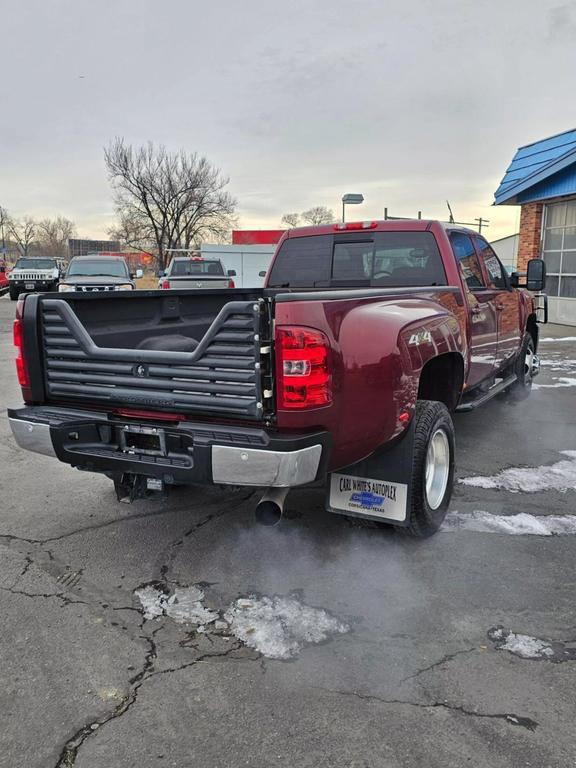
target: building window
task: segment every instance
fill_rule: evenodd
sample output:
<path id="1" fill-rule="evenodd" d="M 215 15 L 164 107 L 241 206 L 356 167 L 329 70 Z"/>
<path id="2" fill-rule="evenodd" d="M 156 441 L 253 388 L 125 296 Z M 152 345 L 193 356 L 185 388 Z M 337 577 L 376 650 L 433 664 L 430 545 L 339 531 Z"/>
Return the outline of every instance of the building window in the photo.
<path id="1" fill-rule="evenodd" d="M 546 263 L 548 277 L 546 285 L 546 292 L 551 296 L 558 296 L 566 298 L 576 298 L 576 200 L 546 205 L 543 239 L 543 257 Z"/>

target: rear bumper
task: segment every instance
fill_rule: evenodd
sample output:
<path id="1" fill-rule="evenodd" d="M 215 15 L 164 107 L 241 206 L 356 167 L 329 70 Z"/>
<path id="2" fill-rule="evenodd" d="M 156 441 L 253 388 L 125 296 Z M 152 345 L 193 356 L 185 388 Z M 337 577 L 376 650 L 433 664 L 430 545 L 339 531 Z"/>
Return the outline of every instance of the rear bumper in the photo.
<path id="1" fill-rule="evenodd" d="M 33 406 L 8 410 L 9 422 L 16 442 L 24 449 L 50 456 L 83 470 L 109 473 L 130 473 L 159 478 L 168 484 L 225 484 L 267 487 L 290 487 L 308 484 L 320 479 L 326 474 L 331 445 L 330 435 L 325 432 L 287 435 L 261 429 L 183 422 L 176 424 L 146 422 L 146 426 L 152 426 L 162 433 L 163 452 L 149 453 L 123 449 L 121 433 L 126 426 L 140 426 L 141 422 L 121 420 L 103 413 Z"/>

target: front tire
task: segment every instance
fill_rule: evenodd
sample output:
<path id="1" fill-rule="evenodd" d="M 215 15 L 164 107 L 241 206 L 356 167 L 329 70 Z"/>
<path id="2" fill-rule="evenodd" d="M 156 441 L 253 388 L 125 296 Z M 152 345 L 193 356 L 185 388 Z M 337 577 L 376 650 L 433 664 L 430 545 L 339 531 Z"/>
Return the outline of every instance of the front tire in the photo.
<path id="1" fill-rule="evenodd" d="M 18 299 L 20 291 L 16 287 L 10 286 L 9 287 L 9 294 L 10 298 L 12 301 L 16 301 Z"/>
<path id="2" fill-rule="evenodd" d="M 534 373 L 536 355 L 534 341 L 530 333 L 525 333 L 520 350 L 514 368 L 514 372 L 516 375 L 516 381 L 511 386 L 509 390 L 510 394 L 517 400 L 522 400 L 528 397 L 531 392 Z"/>
<path id="3" fill-rule="evenodd" d="M 417 404 L 415 413 L 413 461 L 412 466 L 412 497 L 409 526 L 398 529 L 406 535 L 416 538 L 426 538 L 437 532 L 441 526 L 447 512 L 453 489 L 455 461 L 455 432 L 450 414 L 445 404 L 435 401 L 419 400 Z"/>

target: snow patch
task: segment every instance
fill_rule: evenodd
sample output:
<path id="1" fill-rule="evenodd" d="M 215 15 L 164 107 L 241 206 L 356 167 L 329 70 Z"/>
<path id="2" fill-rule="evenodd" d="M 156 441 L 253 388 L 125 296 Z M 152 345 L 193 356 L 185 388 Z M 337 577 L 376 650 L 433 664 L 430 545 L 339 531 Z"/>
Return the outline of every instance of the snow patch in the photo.
<path id="1" fill-rule="evenodd" d="M 557 490 L 563 492 L 576 489 L 576 451 L 567 450 L 559 452 L 570 459 L 560 461 L 555 464 L 529 468 L 510 468 L 502 471 L 493 476 L 476 476 L 459 479 L 459 482 L 466 485 L 488 489 L 501 488 L 511 492 L 524 492 L 531 493 L 548 490 Z"/>
<path id="2" fill-rule="evenodd" d="M 531 386 L 535 389 L 550 388 L 556 388 L 571 387 L 576 386 L 576 378 L 566 377 L 554 377 L 554 381 L 558 383 L 548 384 L 534 384 Z"/>
<path id="3" fill-rule="evenodd" d="M 164 615 L 179 623 L 196 625 L 196 631 L 200 633 L 224 631 L 227 635 L 221 635 L 226 639 L 233 635 L 243 643 L 271 659 L 288 659 L 296 656 L 305 645 L 319 643 L 334 635 L 349 632 L 348 625 L 331 616 L 327 611 L 307 606 L 294 597 L 250 597 L 235 600 L 227 609 L 223 616 L 203 606 L 204 592 L 196 586 L 176 588 L 172 594 L 165 585 L 155 582 L 138 588 L 135 593 L 141 603 L 145 619 L 156 619 Z"/>
<path id="4" fill-rule="evenodd" d="M 570 336 L 568 337 L 563 337 L 557 338 L 549 337 L 540 339 L 540 343 L 569 342 L 576 341 L 576 336 Z"/>
<path id="5" fill-rule="evenodd" d="M 526 513 L 521 513 L 514 515 L 494 515 L 485 511 L 480 510 L 467 513 L 450 512 L 446 517 L 442 527 L 442 531 L 470 530 L 485 533 L 500 533 L 512 535 L 533 535 L 546 536 L 576 534 L 576 515 L 556 516 L 536 516 Z"/>
<path id="6" fill-rule="evenodd" d="M 576 366 L 576 359 L 555 358 L 551 357 L 551 358 L 544 360 L 540 360 L 540 365 L 543 367 L 550 367 L 555 370 L 559 367 L 564 367 L 568 368 Z"/>
<path id="7" fill-rule="evenodd" d="M 552 646 L 547 642 L 541 639 L 531 636 L 512 632 L 500 626 L 488 631 L 488 637 L 495 643 L 498 650 L 505 650 L 524 659 L 550 659 L 555 656 L 555 652 Z"/>
<path id="8" fill-rule="evenodd" d="M 220 617 L 217 613 L 203 606 L 204 592 L 195 586 L 187 587 L 177 587 L 171 595 L 159 584 L 149 584 L 134 591 L 141 603 L 146 619 L 154 619 L 164 615 L 168 616 L 178 623 L 189 623 L 203 625 L 213 622 Z"/>
<path id="9" fill-rule="evenodd" d="M 522 634 L 510 633 L 503 645 L 499 646 L 501 650 L 506 650 L 523 658 L 537 658 L 548 657 L 554 655 L 553 649 L 543 641 L 537 638 Z"/>
<path id="10" fill-rule="evenodd" d="M 323 610 L 310 607 L 291 597 L 252 597 L 236 600 L 229 608 L 223 617 L 229 622 L 232 633 L 245 644 L 269 658 L 278 659 L 288 659 L 294 657 L 307 644 L 320 643 L 332 635 L 349 632 L 349 627 Z"/>

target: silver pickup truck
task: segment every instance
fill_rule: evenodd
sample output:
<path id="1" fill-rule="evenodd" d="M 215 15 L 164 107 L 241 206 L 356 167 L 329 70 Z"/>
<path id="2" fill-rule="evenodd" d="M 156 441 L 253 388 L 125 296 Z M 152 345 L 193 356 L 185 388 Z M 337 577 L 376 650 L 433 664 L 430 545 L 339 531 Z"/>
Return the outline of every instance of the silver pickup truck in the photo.
<path id="1" fill-rule="evenodd" d="M 235 288 L 233 278 L 237 273 L 233 270 L 225 270 L 224 266 L 219 259 L 206 259 L 196 256 L 184 256 L 182 257 L 173 257 L 167 269 L 159 274 L 158 288 L 163 289 L 189 289 L 194 290 L 210 288 Z"/>

